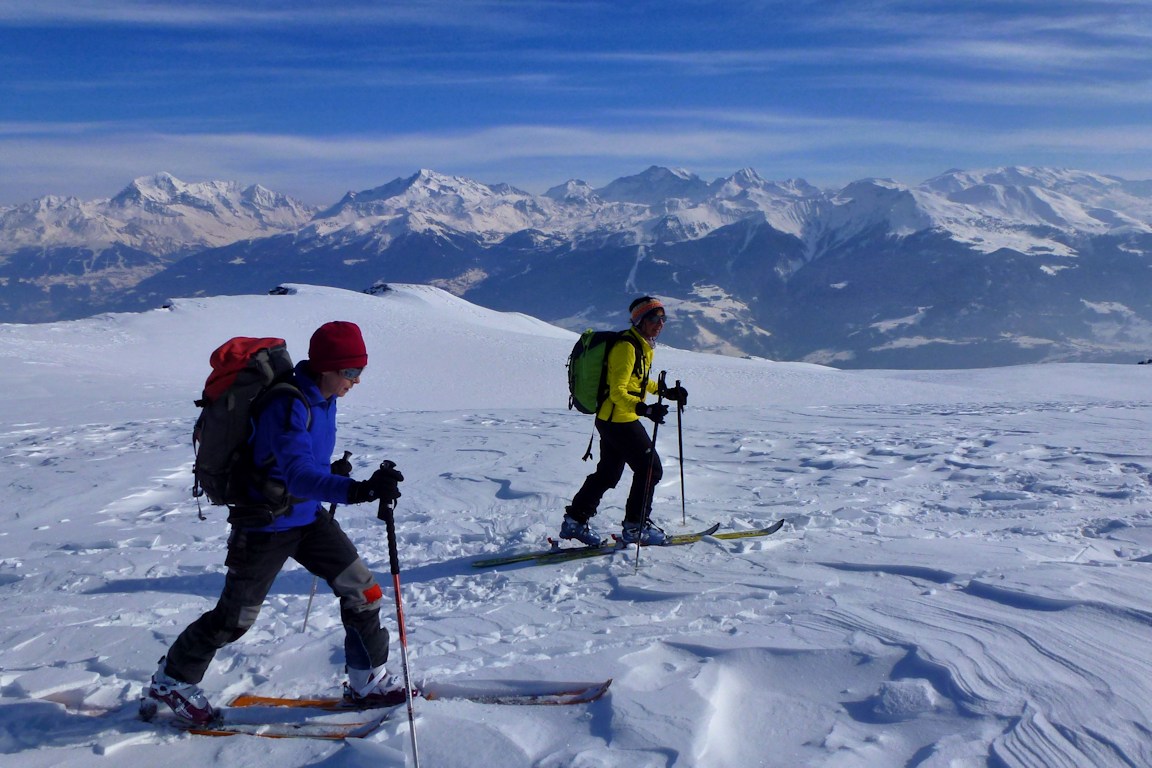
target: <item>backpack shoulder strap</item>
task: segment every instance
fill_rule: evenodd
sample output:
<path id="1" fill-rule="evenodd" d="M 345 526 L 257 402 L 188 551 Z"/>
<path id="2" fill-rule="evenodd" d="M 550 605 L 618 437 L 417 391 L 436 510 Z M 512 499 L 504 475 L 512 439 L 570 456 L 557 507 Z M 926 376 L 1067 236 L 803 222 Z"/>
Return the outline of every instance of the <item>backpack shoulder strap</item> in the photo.
<path id="1" fill-rule="evenodd" d="M 643 369 L 644 354 L 639 340 L 636 335 L 630 332 L 631 329 L 626 329 L 618 334 L 617 341 L 627 341 L 634 347 L 635 356 L 633 370 L 633 374 L 642 378 L 640 387 L 641 397 L 646 393 L 649 376 L 649 371 Z"/>
<path id="2" fill-rule="evenodd" d="M 312 419 L 311 404 L 300 389 L 293 383 L 285 379 L 273 383 L 258 396 L 251 409 L 250 418 L 253 426 L 261 413 L 273 400 L 293 397 L 303 403 L 306 413 L 306 430 L 310 429 Z M 248 448 L 254 479 L 259 490 L 267 498 L 283 498 L 292 504 L 302 500 L 291 498 L 282 484 L 271 481 L 271 472 L 275 462 L 275 454 L 271 452 L 262 463 L 257 462 L 252 450 L 252 443 L 248 442 Z M 285 429 L 291 425 L 292 412 L 290 404 L 285 414 Z"/>
<path id="3" fill-rule="evenodd" d="M 597 413 L 608 397 L 608 386 L 607 382 L 608 360 L 613 348 L 620 342 L 625 341 L 633 346 L 635 353 L 633 369 L 633 374 L 637 376 L 643 376 L 641 384 L 641 394 L 646 390 L 648 379 L 647 372 L 642 370 L 643 358 L 643 351 L 637 338 L 629 332 L 630 328 L 619 332 L 606 344 L 598 391 L 600 395 L 597 404 Z"/>
<path id="4" fill-rule="evenodd" d="M 261 393 L 253 404 L 251 412 L 251 416 L 254 422 L 263 411 L 273 400 L 291 396 L 303 403 L 306 413 L 306 429 L 310 429 L 312 416 L 310 403 L 300 388 L 290 381 L 285 379 L 276 382 L 269 386 Z M 286 419 L 286 426 L 290 423 L 291 411 L 289 410 Z"/>
<path id="5" fill-rule="evenodd" d="M 291 381 L 278 381 L 259 394 L 258 403 L 252 403 L 252 417 L 256 418 L 273 400 L 281 400 L 286 397 L 294 397 L 304 405 L 304 428 L 309 430 L 312 426 L 312 405 L 304 395 L 303 391 Z M 289 409 L 286 424 L 290 424 L 291 414 Z"/>
<path id="6" fill-rule="evenodd" d="M 643 354 L 643 350 L 635 334 L 631 333 L 631 329 L 625 329 L 618 334 L 617 341 L 628 341 L 633 347 L 635 351 L 635 360 L 633 370 L 634 374 L 639 376 L 642 372 Z"/>

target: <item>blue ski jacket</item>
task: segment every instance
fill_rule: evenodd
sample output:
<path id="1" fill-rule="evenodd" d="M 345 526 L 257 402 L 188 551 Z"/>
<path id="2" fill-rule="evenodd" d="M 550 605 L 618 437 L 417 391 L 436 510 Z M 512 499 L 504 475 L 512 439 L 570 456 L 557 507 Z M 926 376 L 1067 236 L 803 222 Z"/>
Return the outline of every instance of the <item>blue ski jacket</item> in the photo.
<path id="1" fill-rule="evenodd" d="M 304 359 L 295 366 L 293 383 L 300 389 L 308 403 L 307 409 L 300 399 L 290 395 L 273 398 L 257 418 L 253 436 L 253 452 L 258 464 L 274 458 L 271 477 L 283 481 L 292 497 L 305 500 L 294 505 L 290 512 L 278 518 L 270 525 L 254 530 L 271 531 L 287 530 L 311 524 L 322 511 L 322 502 L 346 503 L 353 480 L 331 473 L 331 463 L 336 441 L 337 397 L 324 398 L 309 372 L 308 361 Z M 312 412 L 310 425 L 308 419 L 308 409 Z"/>

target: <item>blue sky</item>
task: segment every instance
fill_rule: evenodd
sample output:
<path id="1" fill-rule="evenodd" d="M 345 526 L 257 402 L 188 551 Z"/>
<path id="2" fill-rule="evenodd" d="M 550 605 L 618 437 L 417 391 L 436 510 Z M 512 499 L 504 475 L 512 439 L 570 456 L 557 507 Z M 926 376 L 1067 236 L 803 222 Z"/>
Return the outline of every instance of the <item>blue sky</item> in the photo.
<path id="1" fill-rule="evenodd" d="M 511 0 L 436 0 L 309 2 L 170 0 L 0 0 L 0 205 L 20 204 L 45 194 L 110 197 L 135 177 L 165 170 L 188 182 L 218 179 L 261 184 L 318 205 L 426 168 L 539 192 L 575 177 L 597 186 L 653 165 L 680 167 L 711 180 L 749 166 L 768 179 L 802 178 L 829 188 L 869 176 L 914 184 L 950 169 L 1040 164 L 1152 179 L 1152 4 L 1145 0 L 859 0 Z"/>

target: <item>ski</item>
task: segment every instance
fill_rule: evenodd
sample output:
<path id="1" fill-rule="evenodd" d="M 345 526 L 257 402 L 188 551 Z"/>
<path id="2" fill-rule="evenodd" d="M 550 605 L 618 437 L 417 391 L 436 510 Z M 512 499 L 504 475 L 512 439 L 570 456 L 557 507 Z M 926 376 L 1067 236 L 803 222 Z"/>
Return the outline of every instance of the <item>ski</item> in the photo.
<path id="1" fill-rule="evenodd" d="M 781 519 L 771 525 L 763 528 L 740 531 L 731 531 L 715 534 L 714 538 L 725 540 L 731 540 L 758 537 L 771 535 L 777 532 L 783 527 L 785 520 Z"/>
<path id="2" fill-rule="evenodd" d="M 720 533 L 716 533 L 717 526 L 709 531 L 700 533 L 669 536 L 665 544 L 659 546 L 691 544 L 707 537 L 725 540 L 731 540 L 766 536 L 774 534 L 782 528 L 785 521 L 781 519 L 769 526 L 761 528 L 741 531 L 728 531 Z"/>
<path id="3" fill-rule="evenodd" d="M 611 678 L 598 682 L 503 681 L 481 681 L 454 683 L 429 683 L 423 687 L 422 696 L 429 700 L 465 700 L 478 703 L 509 705 L 572 705 L 592 702 L 602 697 L 608 690 L 612 682 Z"/>
<path id="4" fill-rule="evenodd" d="M 355 712 L 341 717 L 330 712 L 321 713 L 320 717 L 301 718 L 295 715 L 286 716 L 283 711 L 269 706 L 262 709 L 245 709 L 230 707 L 217 710 L 219 716 L 207 723 L 194 723 L 159 709 L 152 701 L 141 702 L 139 717 L 146 722 L 195 735 L 220 737 L 242 735 L 281 739 L 302 738 L 329 740 L 340 740 L 365 737 L 374 731 L 391 716 L 391 709 L 367 716 Z"/>
<path id="5" fill-rule="evenodd" d="M 174 719 L 164 721 L 178 730 L 195 735 L 220 737 L 245 735 L 276 739 L 304 738 L 326 740 L 344 740 L 354 738 L 363 738 L 376 730 L 389 716 L 383 715 L 366 721 L 346 723 L 299 722 L 295 723 L 233 723 L 225 721 L 200 725 Z"/>
<path id="6" fill-rule="evenodd" d="M 476 559 L 472 563 L 473 568 L 485 568 L 520 563 L 540 564 L 565 562 L 571 560 L 601 556 L 611 554 L 617 550 L 616 544 L 612 542 L 596 546 L 562 548 L 557 546 L 547 550 L 524 553 L 515 555 Z"/>
<path id="7" fill-rule="evenodd" d="M 464 700 L 479 703 L 509 705 L 571 705 L 594 701 L 604 695 L 610 687 L 612 679 L 600 682 L 587 682 L 559 683 L 532 681 L 481 681 L 462 683 L 428 683 L 421 687 L 419 695 L 428 700 Z M 228 704 L 232 708 L 256 707 L 260 706 L 316 709 L 326 711 L 345 711 L 356 708 L 341 697 L 277 697 L 246 693 L 236 697 Z"/>
<path id="8" fill-rule="evenodd" d="M 486 568 L 524 562 L 533 565 L 553 564 L 579 559 L 610 555 L 624 548 L 616 540 L 599 546 L 561 548 L 554 545 L 551 549 L 515 555 L 476 559 L 472 563 L 473 568 Z M 663 546 L 691 543 L 716 532 L 719 528 L 719 522 L 707 529 L 695 533 L 670 536 Z"/>
<path id="9" fill-rule="evenodd" d="M 714 535 L 721 525 L 717 523 L 706 529 L 698 532 L 686 534 L 678 534 L 668 535 L 663 543 L 656 546 L 671 546 L 689 544 L 698 541 L 704 537 Z M 634 545 L 626 544 L 620 541 L 620 546 L 625 547 L 629 547 Z"/>
<path id="10" fill-rule="evenodd" d="M 358 705 L 340 696 L 296 697 L 286 697 L 266 696 L 249 693 L 242 693 L 229 702 L 228 706 L 232 708 L 269 707 L 312 709 L 324 710 L 328 712 L 347 711 L 368 711 L 373 709 L 392 708 L 402 705 L 403 701 L 395 704 L 385 705 Z"/>
<path id="11" fill-rule="evenodd" d="M 560 548 L 554 547 L 548 550 L 474 560 L 471 564 L 473 568 L 487 568 L 519 563 L 534 565 L 556 564 L 574 560 L 609 555 L 630 547 L 615 539 L 612 543 L 599 546 Z M 669 535 L 664 544 L 654 546 L 672 546 L 692 544 L 706 537 L 728 540 L 767 536 L 775 533 L 783 527 L 785 521 L 782 519 L 766 527 L 751 530 L 717 533 L 720 526 L 716 524 L 704 530 L 694 533 Z"/>

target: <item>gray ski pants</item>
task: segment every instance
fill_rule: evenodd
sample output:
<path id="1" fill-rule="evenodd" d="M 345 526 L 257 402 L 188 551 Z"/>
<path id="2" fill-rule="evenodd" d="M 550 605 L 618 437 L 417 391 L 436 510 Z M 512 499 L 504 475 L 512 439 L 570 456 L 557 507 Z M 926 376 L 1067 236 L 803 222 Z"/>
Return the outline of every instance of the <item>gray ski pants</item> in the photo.
<path id="1" fill-rule="evenodd" d="M 288 559 L 292 558 L 313 574 L 326 581 L 340 601 L 340 613 L 345 632 L 345 652 L 347 667 L 368 670 L 385 663 L 388 657 L 389 633 L 380 625 L 381 587 L 337 522 L 321 509 L 316 521 L 306 526 L 285 531 L 267 532 L 234 528 L 229 539 L 226 565 L 228 569 L 223 589 L 216 606 L 188 626 L 178 637 L 167 653 L 166 673 L 179 681 L 198 684 L 219 649 L 243 636 L 252 626 L 275 579 Z"/>

